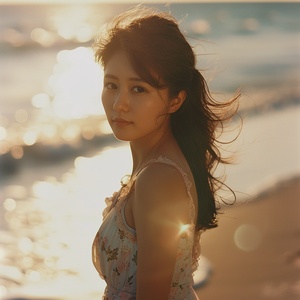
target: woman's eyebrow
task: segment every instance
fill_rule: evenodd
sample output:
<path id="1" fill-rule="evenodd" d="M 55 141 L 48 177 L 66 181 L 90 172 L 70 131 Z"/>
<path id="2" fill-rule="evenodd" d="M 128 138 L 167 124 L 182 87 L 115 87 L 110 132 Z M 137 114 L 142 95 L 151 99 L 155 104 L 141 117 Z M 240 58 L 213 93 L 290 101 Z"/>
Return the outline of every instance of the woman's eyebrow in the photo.
<path id="1" fill-rule="evenodd" d="M 136 81 L 146 83 L 146 81 L 139 77 L 131 77 L 127 79 L 130 81 Z M 120 79 L 116 76 L 112 74 L 108 74 L 110 73 L 106 74 L 105 74 L 104 78 L 113 79 L 117 80 Z"/>
<path id="2" fill-rule="evenodd" d="M 118 77 L 114 75 L 110 74 L 106 74 L 105 73 L 104 78 L 114 79 L 118 79 Z"/>

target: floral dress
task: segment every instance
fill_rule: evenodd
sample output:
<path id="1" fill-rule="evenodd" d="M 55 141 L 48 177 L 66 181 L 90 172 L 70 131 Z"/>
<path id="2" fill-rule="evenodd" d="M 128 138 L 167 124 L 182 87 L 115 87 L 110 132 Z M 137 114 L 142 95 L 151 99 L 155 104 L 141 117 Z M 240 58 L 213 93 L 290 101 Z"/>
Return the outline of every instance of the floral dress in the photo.
<path id="1" fill-rule="evenodd" d="M 101 278 L 105 280 L 107 285 L 104 293 L 103 300 L 132 300 L 136 299 L 136 279 L 138 246 L 135 230 L 126 223 L 124 211 L 127 197 L 135 181 L 136 177 L 127 183 L 118 193 L 114 193 L 112 197 L 106 199 L 107 206 L 103 213 L 103 222 L 95 238 L 92 249 L 93 262 Z M 193 223 L 195 212 L 193 201 L 190 191 L 192 185 L 185 172 L 174 162 L 164 157 L 160 157 L 149 162 L 143 166 L 145 167 L 152 163 L 163 163 L 168 164 L 176 168 L 181 174 L 184 180 L 189 198 L 189 218 L 190 222 L 181 231 L 178 243 L 178 247 L 176 263 L 173 275 L 172 284 L 170 288 L 169 300 L 194 300 L 198 299 L 196 294 L 193 289 L 193 272 L 195 268 L 199 250 L 198 243 L 194 243 L 195 233 L 195 226 Z"/>

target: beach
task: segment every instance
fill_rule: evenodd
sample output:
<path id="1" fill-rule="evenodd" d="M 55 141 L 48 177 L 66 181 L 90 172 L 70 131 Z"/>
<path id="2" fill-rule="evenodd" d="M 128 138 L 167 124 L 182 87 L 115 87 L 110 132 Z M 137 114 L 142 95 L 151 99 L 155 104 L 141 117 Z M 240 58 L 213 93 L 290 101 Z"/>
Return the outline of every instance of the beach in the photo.
<path id="1" fill-rule="evenodd" d="M 219 227 L 206 232 L 202 236 L 201 244 L 202 248 L 202 258 L 212 271 L 205 275 L 201 287 L 196 290 L 200 300 L 217 300 L 221 299 L 240 300 L 265 300 L 269 299 L 292 300 L 299 299 L 300 295 L 299 277 L 300 273 L 300 222 L 299 218 L 300 204 L 299 198 L 300 192 L 300 179 L 295 178 L 250 201 L 240 201 L 233 206 L 223 208 L 219 218 Z M 76 197 L 71 197 L 74 207 L 66 204 L 59 210 L 61 199 L 53 200 L 52 209 L 47 208 L 48 214 L 53 214 L 50 223 L 44 220 L 39 223 L 34 214 L 37 210 L 36 205 L 32 203 L 23 214 L 30 212 L 33 220 L 19 231 L 17 236 L 19 249 L 6 239 L 7 248 L 11 251 L 7 256 L 14 261 L 10 268 L 7 262 L 3 264 L 0 269 L 2 276 L 2 300 L 14 300 L 18 299 L 35 300 L 48 299 L 81 300 L 85 299 L 94 300 L 100 299 L 105 285 L 103 281 L 99 278 L 91 263 L 90 247 L 95 232 L 101 221 L 100 215 L 104 202 L 90 196 L 88 207 L 80 206 Z M 96 168 L 105 161 L 109 152 L 115 155 L 121 153 L 114 150 L 104 152 L 95 167 Z M 37 230 L 37 223 L 44 236 L 35 240 L 33 231 Z M 89 186 L 85 182 L 86 187 L 81 187 L 82 193 L 86 194 Z M 1 239 L 2 245 L 5 241 L 2 231 Z M 21 214 L 18 210 L 14 213 L 20 217 Z M 17 272 L 17 267 L 26 273 Z M 27 270 L 23 269 L 26 260 Z M 29 236 L 32 242 L 32 246 L 28 241 Z M 33 267 L 29 267 L 31 258 Z M 46 247 L 43 253 L 41 246 Z M 61 247 L 62 242 L 66 243 Z"/>
<path id="2" fill-rule="evenodd" d="M 236 300 L 240 299 L 247 300 L 258 300 L 269 299 L 292 300 L 300 299 L 300 220 L 299 216 L 300 210 L 300 179 L 286 183 L 253 201 L 245 203 L 240 203 L 231 208 L 227 208 L 225 213 L 220 216 L 219 227 L 203 234 L 202 241 L 202 253 L 211 263 L 213 267 L 211 278 L 205 286 L 197 291 L 200 300 L 214 300 L 225 299 Z"/>
<path id="3" fill-rule="evenodd" d="M 66 5 L 0 5 L 0 16 L 0 276 L 0 300 L 84 300 L 99 300 L 106 284 L 100 279 L 91 261 L 91 245 L 101 222 L 105 199 L 120 188 L 120 179 L 131 171 L 130 151 L 128 145 L 115 140 L 106 121 L 100 98 L 103 76 L 101 69 L 94 61 L 92 46 L 93 38 L 107 21 L 117 13 L 129 8 L 132 4 L 99 4 Z M 300 206 L 300 156 L 299 22 L 300 3 L 185 3 L 155 4 L 157 8 L 170 12 L 178 19 L 182 30 L 195 49 L 198 67 L 202 72 L 216 100 L 229 99 L 239 88 L 242 94 L 239 112 L 242 121 L 236 118 L 229 122 L 224 138 L 224 142 L 235 138 L 240 127 L 240 134 L 233 144 L 223 149 L 225 155 L 234 156 L 233 164 L 217 170 L 226 174 L 226 182 L 236 193 L 238 201 L 233 206 L 221 208 L 219 228 L 205 232 L 202 237 L 202 259 L 199 273 L 203 277 L 197 289 L 200 300 L 249 300 L 272 299 L 289 300 L 300 299 Z"/>

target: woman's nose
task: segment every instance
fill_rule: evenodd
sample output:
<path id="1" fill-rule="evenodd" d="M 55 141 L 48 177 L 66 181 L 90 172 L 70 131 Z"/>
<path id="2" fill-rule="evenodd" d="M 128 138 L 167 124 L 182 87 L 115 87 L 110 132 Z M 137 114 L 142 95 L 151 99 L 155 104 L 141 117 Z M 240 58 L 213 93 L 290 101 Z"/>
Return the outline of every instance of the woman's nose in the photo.
<path id="1" fill-rule="evenodd" d="M 127 95 L 126 91 L 120 89 L 117 94 L 116 93 L 115 100 L 113 105 L 113 109 L 117 111 L 128 111 L 129 107 L 128 99 L 128 95 Z"/>

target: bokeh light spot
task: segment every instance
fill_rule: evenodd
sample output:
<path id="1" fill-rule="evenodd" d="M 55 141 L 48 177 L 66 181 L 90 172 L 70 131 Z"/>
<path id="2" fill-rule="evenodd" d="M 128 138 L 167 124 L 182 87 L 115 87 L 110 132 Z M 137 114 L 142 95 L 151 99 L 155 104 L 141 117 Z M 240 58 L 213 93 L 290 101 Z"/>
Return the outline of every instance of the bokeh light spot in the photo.
<path id="1" fill-rule="evenodd" d="M 13 211 L 16 207 L 16 202 L 15 200 L 11 198 L 8 198 L 4 200 L 3 205 L 5 210 L 9 211 Z"/>
<path id="2" fill-rule="evenodd" d="M 24 36 L 18 31 L 12 28 L 7 28 L 5 29 L 4 29 L 1 35 L 2 35 L 2 39 L 10 44 L 14 47 L 20 47 L 24 45 L 26 41 Z"/>
<path id="3" fill-rule="evenodd" d="M 234 240 L 235 244 L 240 250 L 247 251 L 252 251 L 256 249 L 257 249 L 260 244 L 262 239 L 262 235 L 260 231 L 254 226 L 249 224 L 244 224 L 239 227 L 236 230 L 234 234 Z"/>
<path id="4" fill-rule="evenodd" d="M 80 128 L 79 125 L 73 124 L 65 128 L 61 134 L 62 137 L 65 141 L 70 142 L 74 140 L 79 137 L 80 132 Z"/>
<path id="5" fill-rule="evenodd" d="M 85 127 L 83 128 L 81 133 L 83 138 L 87 140 L 92 140 L 94 138 L 95 134 L 95 132 L 93 128 L 89 127 Z"/>
<path id="6" fill-rule="evenodd" d="M 48 47 L 52 45 L 55 41 L 54 35 L 48 31 L 42 28 L 36 28 L 32 30 L 31 35 L 31 39 L 36 42 L 45 47 Z"/>
<path id="7" fill-rule="evenodd" d="M 23 109 L 20 109 L 16 111 L 15 114 L 15 120 L 20 123 L 23 123 L 27 121 L 28 119 L 28 115 L 27 111 Z"/>
<path id="8" fill-rule="evenodd" d="M 40 93 L 35 95 L 34 95 L 31 100 L 32 105 L 37 108 L 43 108 L 47 107 L 50 103 L 50 98 L 48 94 L 44 93 Z"/>
<path id="9" fill-rule="evenodd" d="M 24 153 L 23 148 L 20 146 L 15 146 L 11 148 L 11 154 L 14 159 L 21 159 L 23 157 Z"/>
<path id="10" fill-rule="evenodd" d="M 23 136 L 23 142 L 27 145 L 29 146 L 35 144 L 37 140 L 37 133 L 33 131 L 30 131 L 26 132 Z"/>

